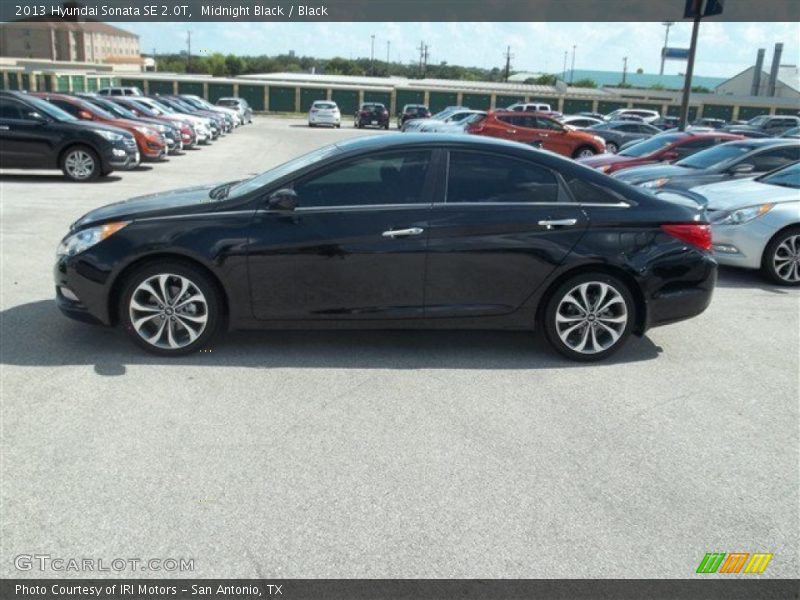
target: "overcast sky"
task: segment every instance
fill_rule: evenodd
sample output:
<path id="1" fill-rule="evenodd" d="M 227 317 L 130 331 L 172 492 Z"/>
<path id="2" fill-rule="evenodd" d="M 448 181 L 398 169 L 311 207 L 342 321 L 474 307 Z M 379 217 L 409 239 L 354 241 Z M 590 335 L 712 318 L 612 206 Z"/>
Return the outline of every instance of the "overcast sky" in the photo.
<path id="1" fill-rule="evenodd" d="M 192 53 L 277 54 L 294 50 L 297 54 L 321 57 L 370 57 L 370 35 L 375 34 L 375 56 L 385 61 L 388 41 L 392 61 L 418 61 L 417 45 L 424 39 L 430 46 L 430 61 L 488 68 L 504 65 L 504 49 L 510 44 L 513 55 L 512 68 L 519 71 L 552 72 L 562 71 L 565 50 L 569 52 L 568 69 L 573 45 L 577 45 L 575 69 L 622 70 L 622 58 L 627 55 L 629 71 L 658 72 L 665 28 L 659 23 L 355 23 L 292 23 L 216 22 L 212 23 L 125 23 L 119 25 L 140 35 L 142 52 L 175 52 L 186 49 L 186 29 L 192 30 Z M 704 21 L 701 25 L 695 74 L 711 76 L 731 76 L 753 64 L 758 47 L 767 48 L 766 69 L 770 63 L 775 42 L 784 42 L 783 64 L 798 64 L 800 60 L 800 26 L 796 23 L 735 23 Z M 691 30 L 691 22 L 680 22 L 671 28 L 669 46 L 688 47 Z M 667 61 L 666 74 L 684 72 L 685 62 Z"/>

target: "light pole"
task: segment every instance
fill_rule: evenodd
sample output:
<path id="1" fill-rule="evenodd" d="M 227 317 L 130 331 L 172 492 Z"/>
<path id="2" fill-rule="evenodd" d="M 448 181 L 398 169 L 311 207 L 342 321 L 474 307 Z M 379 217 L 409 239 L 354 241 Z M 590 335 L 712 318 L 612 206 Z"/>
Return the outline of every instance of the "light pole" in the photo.
<path id="1" fill-rule="evenodd" d="M 391 43 L 388 39 L 386 43 L 387 45 L 387 59 L 386 57 L 387 67 L 390 61 L 390 47 Z"/>
<path id="2" fill-rule="evenodd" d="M 375 36 L 373 33 L 371 36 L 371 45 L 370 66 L 371 74 L 374 75 L 374 48 Z"/>
<path id="3" fill-rule="evenodd" d="M 573 83 L 574 75 L 575 59 L 576 45 L 573 45 L 572 60 L 570 74 L 570 79 L 569 83 L 571 84 Z"/>
<path id="4" fill-rule="evenodd" d="M 628 58 L 627 56 L 623 58 L 623 66 L 622 83 L 623 87 L 626 83 L 627 69 L 627 64 Z"/>
<path id="5" fill-rule="evenodd" d="M 661 62 L 659 75 L 663 75 L 665 63 L 665 59 L 666 49 L 668 47 L 669 31 L 670 29 L 676 22 L 666 21 L 661 23 L 666 29 L 665 39 L 664 46 L 662 52 Z"/>
<path id="6" fill-rule="evenodd" d="M 564 58 L 562 75 L 564 80 L 566 80 L 567 76 L 567 66 L 568 52 L 566 49 L 564 52 Z"/>

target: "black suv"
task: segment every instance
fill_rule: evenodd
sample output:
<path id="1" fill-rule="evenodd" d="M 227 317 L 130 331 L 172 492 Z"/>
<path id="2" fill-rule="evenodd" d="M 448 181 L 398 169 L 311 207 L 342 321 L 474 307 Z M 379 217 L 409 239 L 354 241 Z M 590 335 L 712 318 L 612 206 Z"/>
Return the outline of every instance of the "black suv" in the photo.
<path id="1" fill-rule="evenodd" d="M 354 116 L 354 126 L 358 128 L 362 128 L 366 126 L 380 127 L 385 129 L 389 129 L 389 112 L 383 103 L 368 102 L 362 103 L 359 109 Z"/>
<path id="2" fill-rule="evenodd" d="M 23 169 L 61 169 L 67 178 L 74 181 L 89 181 L 108 174 L 116 169 L 126 169 L 136 167 L 139 161 L 136 142 L 133 136 L 128 132 L 112 126 L 79 120 L 46 101 L 18 92 L 0 91 L 0 167 Z"/>

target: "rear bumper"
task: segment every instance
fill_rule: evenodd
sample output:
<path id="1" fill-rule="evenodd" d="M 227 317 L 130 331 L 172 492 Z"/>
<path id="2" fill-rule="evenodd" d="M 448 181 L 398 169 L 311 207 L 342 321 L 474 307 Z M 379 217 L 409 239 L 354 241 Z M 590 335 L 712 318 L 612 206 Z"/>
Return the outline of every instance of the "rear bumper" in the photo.
<path id="1" fill-rule="evenodd" d="M 680 265 L 676 264 L 674 273 L 664 280 L 670 282 L 650 292 L 646 300 L 647 306 L 647 313 L 642 333 L 650 328 L 692 318 L 704 312 L 711 302 L 717 278 L 718 264 L 710 254 L 698 252 L 700 259 L 690 266 L 685 261 Z M 670 265 L 664 265 L 664 269 L 671 269 Z"/>

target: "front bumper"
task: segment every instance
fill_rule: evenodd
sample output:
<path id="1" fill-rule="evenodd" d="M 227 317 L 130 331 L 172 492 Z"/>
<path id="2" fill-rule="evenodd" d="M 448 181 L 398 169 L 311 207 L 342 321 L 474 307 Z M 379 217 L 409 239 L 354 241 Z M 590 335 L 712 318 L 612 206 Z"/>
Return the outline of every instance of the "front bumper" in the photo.
<path id="1" fill-rule="evenodd" d="M 112 170 L 130 170 L 136 168 L 140 162 L 140 155 L 137 149 L 133 149 L 125 147 L 114 147 L 104 155 L 104 161 Z"/>
<path id="2" fill-rule="evenodd" d="M 749 222 L 738 225 L 712 225 L 712 249 L 717 260 L 722 265 L 754 269 L 760 269 L 764 249 L 774 232 L 765 219 L 757 218 Z"/>
<path id="3" fill-rule="evenodd" d="M 108 296 L 107 289 L 108 273 L 98 272 L 96 268 L 83 260 L 79 256 L 73 257 L 59 256 L 53 269 L 56 292 L 56 304 L 63 314 L 71 318 L 84 322 L 107 325 L 112 323 L 107 300 Z"/>

